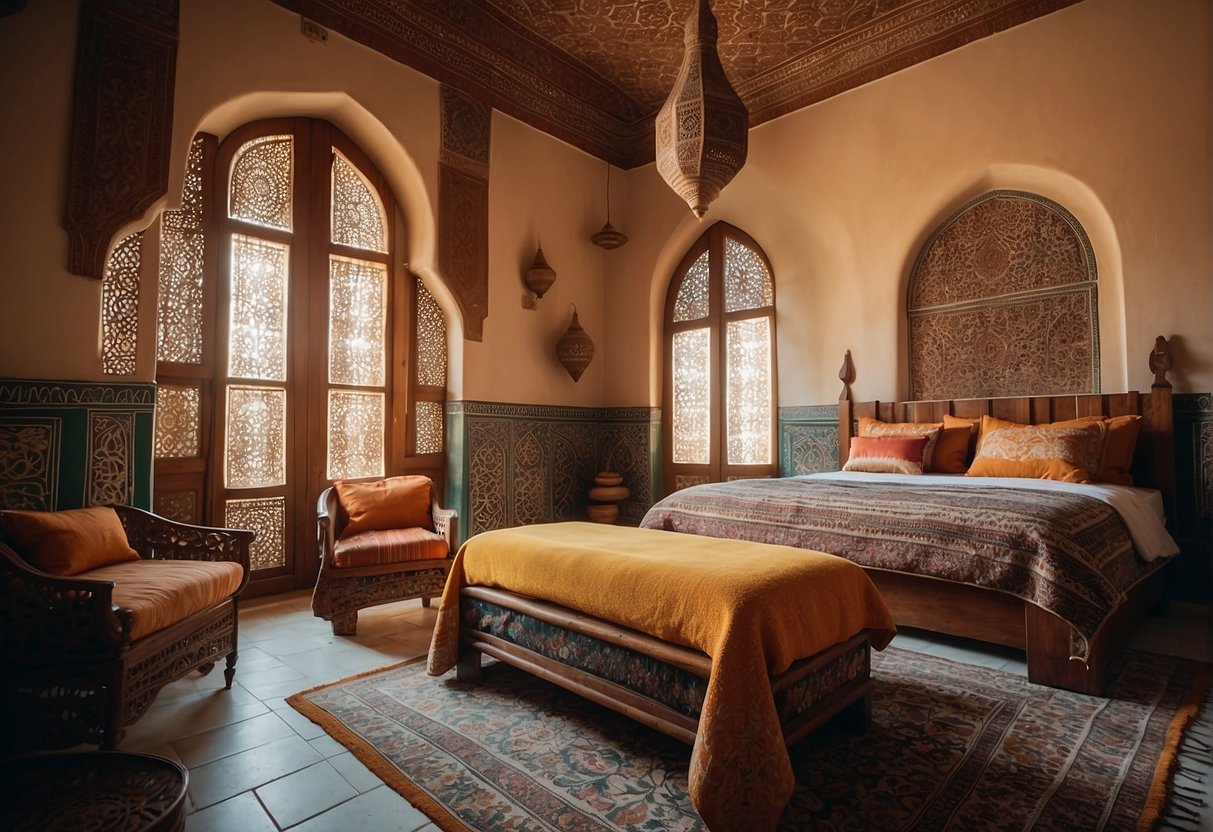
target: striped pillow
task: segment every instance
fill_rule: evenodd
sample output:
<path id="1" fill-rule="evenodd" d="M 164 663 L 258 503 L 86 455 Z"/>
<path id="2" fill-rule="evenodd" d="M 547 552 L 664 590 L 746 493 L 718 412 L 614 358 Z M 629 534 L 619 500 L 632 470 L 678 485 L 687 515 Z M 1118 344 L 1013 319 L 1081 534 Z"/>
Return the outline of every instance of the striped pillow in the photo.
<path id="1" fill-rule="evenodd" d="M 928 441 L 927 436 L 886 436 L 880 437 L 858 436 L 852 437 L 848 459 L 842 470 L 875 473 L 923 474 L 923 454 Z"/>

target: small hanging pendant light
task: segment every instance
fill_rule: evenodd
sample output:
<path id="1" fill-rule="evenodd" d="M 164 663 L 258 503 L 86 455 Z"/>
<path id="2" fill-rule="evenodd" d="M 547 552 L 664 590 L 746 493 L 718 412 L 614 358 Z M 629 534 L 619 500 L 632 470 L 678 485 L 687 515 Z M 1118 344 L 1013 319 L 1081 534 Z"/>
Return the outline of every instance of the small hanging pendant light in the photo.
<path id="1" fill-rule="evenodd" d="M 570 304 L 573 311 L 572 320 L 569 327 L 559 340 L 556 346 L 557 358 L 567 371 L 575 382 L 577 382 L 594 357 L 594 345 L 592 340 L 580 325 L 576 308 L 574 304 Z"/>
<path id="2" fill-rule="evenodd" d="M 626 235 L 613 227 L 610 222 L 610 174 L 611 166 L 608 162 L 607 173 L 606 206 L 607 220 L 603 228 L 591 236 L 592 243 L 606 250 L 612 250 L 625 244 L 629 240 Z"/>
<path id="3" fill-rule="evenodd" d="M 702 217 L 711 203 L 744 165 L 748 148 L 748 111 L 730 84 L 720 62 L 716 47 L 718 34 L 716 21 L 711 11 L 709 0 L 695 0 L 694 8 L 686 23 L 684 59 L 670 95 L 655 119 L 656 168 L 668 185 L 686 201 L 697 217 Z"/>
<path id="4" fill-rule="evenodd" d="M 533 264 L 524 272 L 524 281 L 527 286 L 538 298 L 542 297 L 555 281 L 557 276 L 555 271 L 545 260 L 541 247 L 538 247 Z"/>

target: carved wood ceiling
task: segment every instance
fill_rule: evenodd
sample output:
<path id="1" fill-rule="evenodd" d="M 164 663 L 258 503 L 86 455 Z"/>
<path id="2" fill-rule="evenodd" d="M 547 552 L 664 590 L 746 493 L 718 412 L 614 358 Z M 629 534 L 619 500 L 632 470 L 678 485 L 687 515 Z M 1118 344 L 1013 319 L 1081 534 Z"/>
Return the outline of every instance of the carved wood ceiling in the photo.
<path id="1" fill-rule="evenodd" d="M 626 169 L 653 160 L 652 119 L 673 85 L 683 54 L 683 26 L 694 0 L 275 0 L 275 2 L 479 99 L 508 114 Z M 1070 5 L 1078 0 L 716 0 L 711 4 L 719 24 L 719 54 L 731 81 L 748 108 L 754 126 L 1002 30 Z"/>

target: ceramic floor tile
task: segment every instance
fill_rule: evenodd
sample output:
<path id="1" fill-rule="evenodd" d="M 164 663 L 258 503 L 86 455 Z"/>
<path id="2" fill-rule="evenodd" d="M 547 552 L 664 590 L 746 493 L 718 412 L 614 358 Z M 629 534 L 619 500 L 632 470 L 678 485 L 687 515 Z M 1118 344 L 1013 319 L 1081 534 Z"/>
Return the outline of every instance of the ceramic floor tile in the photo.
<path id="1" fill-rule="evenodd" d="M 345 747 L 330 736 L 326 735 L 310 740 L 309 743 L 319 753 L 326 758 L 344 753 L 348 753 Z"/>
<path id="2" fill-rule="evenodd" d="M 190 770 L 189 792 L 197 807 L 201 809 L 321 761 L 320 755 L 303 739 L 297 736 L 291 736 L 229 756 Z"/>
<path id="3" fill-rule="evenodd" d="M 263 745 L 276 740 L 295 735 L 294 730 L 276 714 L 271 711 L 253 718 L 175 741 L 173 747 L 182 760 L 190 767 L 200 766 L 218 759 Z"/>
<path id="4" fill-rule="evenodd" d="M 291 832 L 349 832 L 353 830 L 374 830 L 378 832 L 416 832 L 430 823 L 428 818 L 387 786 L 380 786 L 293 828 Z"/>
<path id="5" fill-rule="evenodd" d="M 232 798 L 196 812 L 187 818 L 186 832 L 265 832 L 277 832 L 278 828 L 271 819 L 252 792 L 244 792 Z"/>
<path id="6" fill-rule="evenodd" d="M 278 716 L 289 724 L 299 736 L 306 740 L 310 740 L 327 735 L 324 729 L 301 714 L 289 705 L 282 709 L 274 711 Z"/>
<path id="7" fill-rule="evenodd" d="M 348 750 L 343 753 L 329 758 L 326 761 L 331 765 L 360 793 L 369 791 L 382 785 L 382 781 Z"/>
<path id="8" fill-rule="evenodd" d="M 122 750 L 137 751 L 252 718 L 269 712 L 269 708 L 245 692 L 234 688 L 230 690 L 221 690 L 181 702 L 152 707 L 142 718 L 129 727 L 121 746 Z"/>
<path id="9" fill-rule="evenodd" d="M 328 763 L 322 762 L 281 778 L 258 788 L 255 792 L 276 823 L 283 828 L 292 826 L 358 796 L 358 792 Z"/>

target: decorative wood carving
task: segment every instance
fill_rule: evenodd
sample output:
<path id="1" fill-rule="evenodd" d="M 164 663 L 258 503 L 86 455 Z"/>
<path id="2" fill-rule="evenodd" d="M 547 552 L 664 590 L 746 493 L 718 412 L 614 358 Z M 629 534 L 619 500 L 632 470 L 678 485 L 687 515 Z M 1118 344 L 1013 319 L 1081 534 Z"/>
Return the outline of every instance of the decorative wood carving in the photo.
<path id="1" fill-rule="evenodd" d="M 442 142 L 439 170 L 439 267 L 459 306 L 467 340 L 480 341 L 483 336 L 483 322 L 488 313 L 488 170 L 491 129 L 491 108 L 474 100 L 445 85 L 442 90 Z"/>
<path id="2" fill-rule="evenodd" d="M 1015 191 L 993 191 L 968 202 L 938 227 L 925 244 L 912 271 L 908 293 L 911 399 L 932 399 L 1098 392 L 1100 388 L 1096 264 L 1088 237 L 1075 217 L 1061 205 L 1038 195 Z"/>
<path id="3" fill-rule="evenodd" d="M 691 8 L 691 0 L 563 0 L 559 3 L 497 0 L 273 0 L 283 6 L 454 87 L 570 144 L 626 169 L 654 161 L 653 117 L 674 83 L 683 53 L 682 24 Z M 751 127 L 1071 4 L 1078 0 L 849 0 L 843 13 L 833 3 L 784 3 L 775 8 L 759 0 L 734 0 L 716 9 L 720 33 L 719 52 L 727 74 L 750 113 Z"/>
<path id="4" fill-rule="evenodd" d="M 122 225 L 136 218 L 167 191 L 178 27 L 178 0 L 81 0 L 74 85 L 73 122 L 68 191 L 64 225 L 69 237 L 69 270 L 75 274 L 102 279 L 110 240 Z"/>

